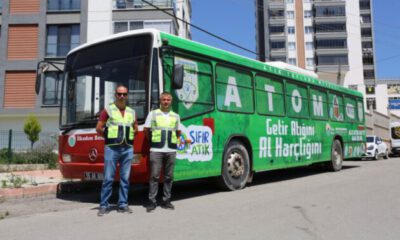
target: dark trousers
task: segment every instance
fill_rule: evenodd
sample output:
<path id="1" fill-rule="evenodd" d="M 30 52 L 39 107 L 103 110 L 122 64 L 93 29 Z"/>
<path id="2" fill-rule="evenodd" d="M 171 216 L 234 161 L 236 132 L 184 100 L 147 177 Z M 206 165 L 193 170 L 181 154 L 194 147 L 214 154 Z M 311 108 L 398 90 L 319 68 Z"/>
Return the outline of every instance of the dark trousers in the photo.
<path id="1" fill-rule="evenodd" d="M 171 197 L 171 192 L 173 180 L 173 174 L 176 156 L 176 152 L 150 152 L 150 160 L 151 172 L 149 184 L 149 200 L 154 203 L 156 203 L 156 199 L 158 191 L 159 179 L 160 179 L 161 169 L 163 168 L 164 173 L 163 196 L 163 201 L 169 201 Z"/>

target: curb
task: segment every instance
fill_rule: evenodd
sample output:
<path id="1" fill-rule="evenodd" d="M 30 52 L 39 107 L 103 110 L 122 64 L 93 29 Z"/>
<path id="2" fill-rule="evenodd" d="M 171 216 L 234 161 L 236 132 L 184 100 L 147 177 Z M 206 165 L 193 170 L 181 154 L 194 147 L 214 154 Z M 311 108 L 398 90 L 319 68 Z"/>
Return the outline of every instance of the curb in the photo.
<path id="1" fill-rule="evenodd" d="M 33 187 L 10 188 L 8 189 L 0 189 L 0 199 L 14 198 L 18 198 L 35 197 L 49 194 L 53 194 L 57 193 L 58 187 L 58 183 L 53 183 L 51 184 L 45 184 Z"/>

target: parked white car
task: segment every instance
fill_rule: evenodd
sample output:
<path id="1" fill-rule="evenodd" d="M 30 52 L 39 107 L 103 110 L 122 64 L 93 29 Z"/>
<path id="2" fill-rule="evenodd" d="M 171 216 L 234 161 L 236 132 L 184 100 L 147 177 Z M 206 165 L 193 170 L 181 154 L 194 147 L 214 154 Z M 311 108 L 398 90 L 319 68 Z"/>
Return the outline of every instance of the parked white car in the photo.
<path id="1" fill-rule="evenodd" d="M 374 136 L 367 136 L 367 151 L 365 157 L 370 158 L 377 160 L 381 157 L 385 158 L 383 159 L 388 159 L 389 157 L 389 150 L 386 143 L 382 141 L 382 139 L 378 136 L 372 135 Z"/>

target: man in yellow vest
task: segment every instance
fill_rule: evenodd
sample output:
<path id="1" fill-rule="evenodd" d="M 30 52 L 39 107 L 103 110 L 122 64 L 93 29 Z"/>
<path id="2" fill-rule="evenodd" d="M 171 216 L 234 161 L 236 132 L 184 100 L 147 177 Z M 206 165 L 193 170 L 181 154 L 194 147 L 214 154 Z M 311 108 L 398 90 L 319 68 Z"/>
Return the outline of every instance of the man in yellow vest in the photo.
<path id="1" fill-rule="evenodd" d="M 118 85 L 115 91 L 115 102 L 105 107 L 105 108 L 101 113 L 96 128 L 97 134 L 105 138 L 104 161 L 104 178 L 102 186 L 100 207 L 98 212 L 98 216 L 102 216 L 110 212 L 108 201 L 112 193 L 112 187 L 118 162 L 120 169 L 120 174 L 118 212 L 132 213 L 132 211 L 128 205 L 129 178 L 131 169 L 131 164 L 133 157 L 133 141 L 138 129 L 135 111 L 127 106 L 128 90 L 124 85 Z"/>
<path id="2" fill-rule="evenodd" d="M 150 154 L 150 162 L 151 172 L 149 184 L 149 198 L 150 202 L 147 208 L 147 213 L 152 211 L 157 207 L 156 199 L 157 195 L 161 169 L 164 168 L 163 195 L 161 207 L 172 210 L 175 208 L 171 203 L 171 192 L 173 180 L 173 174 L 176 156 L 177 140 L 180 135 L 180 131 L 179 127 L 180 123 L 180 116 L 171 110 L 172 96 L 169 92 L 165 92 L 160 95 L 160 108 L 150 112 L 146 119 L 144 130 L 146 136 L 150 141 L 151 145 Z"/>

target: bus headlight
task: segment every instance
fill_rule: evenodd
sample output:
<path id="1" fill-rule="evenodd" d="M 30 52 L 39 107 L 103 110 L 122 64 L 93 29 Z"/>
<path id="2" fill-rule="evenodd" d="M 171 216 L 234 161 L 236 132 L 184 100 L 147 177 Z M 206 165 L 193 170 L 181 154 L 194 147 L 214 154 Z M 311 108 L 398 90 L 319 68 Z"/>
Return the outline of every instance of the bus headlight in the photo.
<path id="1" fill-rule="evenodd" d="M 63 162 L 68 163 L 72 162 L 71 161 L 71 155 L 67 154 L 62 154 L 62 158 Z"/>

